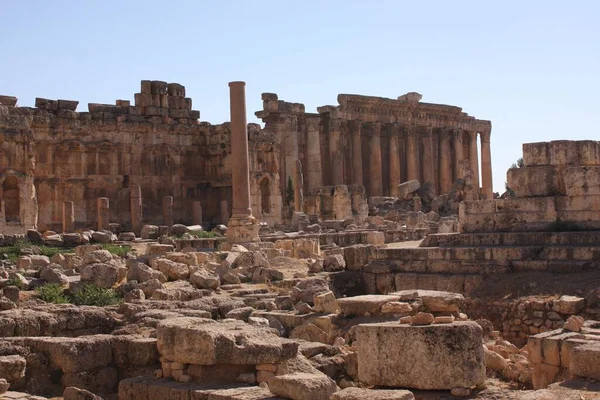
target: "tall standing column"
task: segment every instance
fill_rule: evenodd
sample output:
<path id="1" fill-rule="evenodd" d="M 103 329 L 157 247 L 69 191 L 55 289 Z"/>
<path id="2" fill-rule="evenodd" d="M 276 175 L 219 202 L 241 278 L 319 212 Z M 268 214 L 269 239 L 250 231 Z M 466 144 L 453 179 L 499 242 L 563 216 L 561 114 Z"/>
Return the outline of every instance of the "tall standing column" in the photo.
<path id="1" fill-rule="evenodd" d="M 436 179 L 434 169 L 433 144 L 433 128 L 429 126 L 425 128 L 425 132 L 422 137 L 423 143 L 423 157 L 421 158 L 422 162 L 423 170 L 423 183 L 431 183 L 435 189 L 436 185 Z"/>
<path id="2" fill-rule="evenodd" d="M 249 166 L 248 153 L 248 146 L 245 92 L 245 82 L 229 82 L 230 92 L 231 134 L 232 168 L 232 214 L 235 216 L 248 216 L 252 215 L 250 203 Z"/>
<path id="3" fill-rule="evenodd" d="M 481 132 L 481 155 L 482 163 L 482 194 L 485 199 L 493 199 L 493 189 L 492 174 L 491 155 L 490 140 L 491 132 Z"/>
<path id="4" fill-rule="evenodd" d="M 202 225 L 202 206 L 200 201 L 193 201 L 192 204 L 192 221 L 193 225 Z"/>
<path id="5" fill-rule="evenodd" d="M 63 213 L 62 217 L 63 233 L 71 233 L 75 231 L 74 220 L 75 222 L 74 215 L 74 205 L 73 201 L 64 201 L 63 204 Z"/>
<path id="6" fill-rule="evenodd" d="M 342 125 L 343 121 L 339 119 L 330 119 L 329 142 L 329 156 L 332 163 L 332 185 L 343 185 L 344 181 L 343 156 L 341 146 Z"/>
<path id="7" fill-rule="evenodd" d="M 380 139 L 381 127 L 380 122 L 372 123 L 370 147 L 371 152 L 370 163 L 370 197 L 377 196 L 382 196 L 382 170 L 381 147 Z"/>
<path id="8" fill-rule="evenodd" d="M 164 196 L 162 202 L 162 203 L 163 224 L 169 227 L 173 225 L 173 197 L 171 196 Z"/>
<path id="9" fill-rule="evenodd" d="M 450 146 L 449 139 L 450 131 L 446 130 L 442 130 L 440 134 L 440 161 L 439 165 L 440 181 L 440 194 L 444 194 L 449 192 L 452 186 L 452 163 L 450 151 Z"/>
<path id="10" fill-rule="evenodd" d="M 358 120 L 350 121 L 350 132 L 352 139 L 352 184 L 363 185 L 363 176 L 362 153 L 362 138 L 361 133 L 362 125 L 362 121 Z"/>
<path id="11" fill-rule="evenodd" d="M 245 82 L 229 82 L 230 92 L 231 136 L 232 168 L 232 215 L 229 220 L 227 234 L 228 243 L 237 243 L 251 242 L 261 240 L 258 234 L 259 228 L 258 222 L 252 215 L 250 196 L 250 189 L 248 143 L 245 92 Z"/>
<path id="12" fill-rule="evenodd" d="M 137 235 L 141 234 L 141 230 L 143 225 L 142 204 L 142 200 L 141 189 L 140 185 L 135 184 L 131 185 L 130 192 L 130 199 L 131 219 L 133 232 Z"/>
<path id="13" fill-rule="evenodd" d="M 461 162 L 464 158 L 463 151 L 463 146 L 462 139 L 463 133 L 461 129 L 455 129 L 453 132 L 454 161 L 454 179 L 463 178 L 461 171 Z"/>
<path id="14" fill-rule="evenodd" d="M 97 212 L 98 230 L 100 231 L 109 230 L 109 198 L 103 197 L 97 198 Z"/>
<path id="15" fill-rule="evenodd" d="M 417 136 L 416 127 L 412 126 L 408 126 L 407 139 L 407 148 L 406 152 L 407 158 L 407 180 L 418 180 L 419 178 L 418 168 L 417 147 Z"/>
<path id="16" fill-rule="evenodd" d="M 308 189 L 310 190 L 314 188 L 323 186 L 322 175 L 321 149 L 319 128 L 320 118 L 311 118 L 307 117 L 306 121 L 307 127 L 307 169 Z"/>
<path id="17" fill-rule="evenodd" d="M 393 197 L 399 197 L 398 186 L 401 182 L 400 167 L 399 142 L 399 126 L 395 123 L 391 128 L 389 139 L 389 179 L 390 195 Z"/>
<path id="18" fill-rule="evenodd" d="M 479 161 L 477 145 L 477 131 L 469 131 L 469 160 L 470 168 L 472 172 L 472 185 L 477 192 L 479 192 L 479 169 L 478 165 Z"/>

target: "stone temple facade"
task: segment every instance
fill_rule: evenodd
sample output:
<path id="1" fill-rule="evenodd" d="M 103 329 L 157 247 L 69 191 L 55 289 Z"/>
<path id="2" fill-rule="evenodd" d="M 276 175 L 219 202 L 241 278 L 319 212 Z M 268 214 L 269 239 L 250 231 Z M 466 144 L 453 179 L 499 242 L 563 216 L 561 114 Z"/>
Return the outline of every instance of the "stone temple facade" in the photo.
<path id="1" fill-rule="evenodd" d="M 168 225 L 174 223 L 214 225 L 228 222 L 233 210 L 231 132 L 230 123 L 215 125 L 199 121 L 200 113 L 194 109 L 181 84 L 158 81 L 142 81 L 133 105 L 128 100 L 117 100 L 114 105 L 90 103 L 86 112 L 77 112 L 78 101 L 36 98 L 35 108 L 16 106 L 17 98 L 0 95 L 0 225 L 5 233 L 23 232 L 29 228 L 62 232 L 65 212 L 74 214 L 74 228 L 98 227 L 100 199 L 110 222 L 120 224 L 123 229 L 137 231 L 144 224 Z M 274 225 L 291 216 L 294 206 L 286 192 L 290 179 L 308 195 L 327 186 L 345 185 L 358 188 L 368 196 L 397 196 L 397 184 L 414 179 L 431 183 L 438 193 L 447 193 L 455 179 L 471 173 L 473 186 L 479 190 L 480 198 L 492 198 L 490 139 L 491 122 L 470 117 L 458 107 L 420 102 L 420 94 L 409 93 L 395 100 L 353 95 L 338 95 L 339 106 L 323 106 L 314 114 L 304 112 L 304 105 L 280 101 L 275 94 L 264 93 L 264 108 L 255 114 L 265 122 L 265 129 L 256 124 L 248 124 L 250 190 L 252 214 L 260 221 Z M 478 162 L 478 134 L 481 142 L 481 167 Z"/>

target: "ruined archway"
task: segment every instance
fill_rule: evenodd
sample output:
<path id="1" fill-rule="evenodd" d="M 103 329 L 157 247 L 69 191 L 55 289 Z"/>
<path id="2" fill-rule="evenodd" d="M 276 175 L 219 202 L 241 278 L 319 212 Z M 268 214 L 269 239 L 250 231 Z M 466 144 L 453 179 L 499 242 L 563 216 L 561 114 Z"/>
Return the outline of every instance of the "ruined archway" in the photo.
<path id="1" fill-rule="evenodd" d="M 4 201 L 5 211 L 5 218 L 6 222 L 20 223 L 20 201 L 19 196 L 20 196 L 17 177 L 13 176 L 7 176 L 2 184 Z"/>
<path id="2" fill-rule="evenodd" d="M 270 183 L 269 179 L 265 177 L 260 182 L 261 207 L 262 214 L 269 214 L 271 211 L 271 202 Z"/>

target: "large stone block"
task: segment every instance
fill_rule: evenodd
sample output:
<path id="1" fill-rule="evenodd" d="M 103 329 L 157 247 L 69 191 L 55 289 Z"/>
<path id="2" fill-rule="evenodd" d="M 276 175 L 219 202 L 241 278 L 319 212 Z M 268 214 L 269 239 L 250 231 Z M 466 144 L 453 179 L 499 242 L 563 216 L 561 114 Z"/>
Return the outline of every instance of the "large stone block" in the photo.
<path id="1" fill-rule="evenodd" d="M 570 359 L 570 371 L 572 375 L 582 377 L 590 378 L 596 380 L 600 380 L 600 342 L 578 346 L 573 348 Z"/>
<path id="2" fill-rule="evenodd" d="M 413 326 L 390 322 L 359 325 L 357 329 L 358 353 L 358 377 L 360 382 L 370 385 L 393 387 L 403 387 L 429 390 L 459 388 L 469 388 L 482 383 L 485 379 L 484 349 L 482 343 L 482 329 L 477 323 L 469 321 L 426 326 Z"/>
<path id="3" fill-rule="evenodd" d="M 157 328 L 157 345 L 161 356 L 168 360 L 190 364 L 208 365 L 223 364 L 274 364 L 296 356 L 298 344 L 290 340 L 278 338 L 270 329 L 248 325 L 240 321 L 217 323 L 212 320 L 200 318 L 173 318 L 161 322 Z"/>
<path id="4" fill-rule="evenodd" d="M 539 142 L 537 143 L 524 143 L 522 147 L 523 149 L 523 159 L 525 167 L 538 166 L 544 166 L 550 164 L 550 160 L 548 142 Z"/>
<path id="5" fill-rule="evenodd" d="M 507 171 L 507 183 L 509 188 L 514 191 L 515 196 L 520 197 L 554 196 L 560 194 L 564 194 L 564 189 L 561 189 L 561 182 L 556 166 L 535 166 L 537 167 L 512 168 Z"/>
<path id="6" fill-rule="evenodd" d="M 563 166 L 568 165 L 577 165 L 579 161 L 577 143 L 576 141 L 560 140 L 558 141 L 552 141 L 548 143 L 548 148 L 550 159 L 550 164 L 553 165 Z"/>
<path id="7" fill-rule="evenodd" d="M 564 172 L 565 194 L 568 196 L 596 196 L 600 195 L 600 166 L 575 166 L 566 168 Z"/>
<path id="8" fill-rule="evenodd" d="M 584 166 L 591 165 L 600 165 L 600 141 L 591 141 L 588 140 L 584 141 L 578 141 L 577 146 L 579 158 L 579 164 Z"/>

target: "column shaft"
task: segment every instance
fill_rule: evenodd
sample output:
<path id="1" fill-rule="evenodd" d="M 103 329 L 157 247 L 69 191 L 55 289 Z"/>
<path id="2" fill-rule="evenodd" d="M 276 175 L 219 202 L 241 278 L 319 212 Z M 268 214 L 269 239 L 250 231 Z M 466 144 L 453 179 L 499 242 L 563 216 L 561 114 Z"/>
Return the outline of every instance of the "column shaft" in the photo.
<path id="1" fill-rule="evenodd" d="M 354 184 L 363 185 L 363 176 L 362 153 L 362 139 L 361 135 L 362 121 L 351 121 L 350 127 L 352 138 L 352 166 L 353 171 L 352 176 L 352 183 Z"/>
<path id="2" fill-rule="evenodd" d="M 248 144 L 246 114 L 245 91 L 245 82 L 229 82 L 230 92 L 231 134 L 232 168 L 232 213 L 242 217 L 252 215 L 250 203 L 249 165 L 248 154 Z"/>
<path id="3" fill-rule="evenodd" d="M 422 137 L 423 143 L 423 155 L 422 159 L 423 173 L 423 183 L 431 183 L 435 189 L 436 180 L 434 170 L 433 143 L 433 131 L 432 127 L 426 127 L 425 133 Z"/>
<path id="4" fill-rule="evenodd" d="M 493 199 L 493 193 L 492 170 L 491 159 L 490 136 L 490 132 L 482 132 L 481 137 L 482 179 L 482 194 L 485 199 Z"/>
<path id="5" fill-rule="evenodd" d="M 382 196 L 382 171 L 381 148 L 380 138 L 381 124 L 378 122 L 374 122 L 372 128 L 370 146 L 371 157 L 370 158 L 370 191 L 369 196 Z"/>
<path id="6" fill-rule="evenodd" d="M 162 204 L 163 224 L 169 227 L 173 225 L 173 197 L 171 196 L 164 196 L 163 199 Z"/>
<path id="7" fill-rule="evenodd" d="M 417 132 L 414 126 L 409 126 L 407 134 L 407 148 L 406 152 L 407 160 L 407 180 L 418 180 L 419 176 L 417 158 L 417 147 L 416 136 Z"/>
<path id="8" fill-rule="evenodd" d="M 330 138 L 329 143 L 329 154 L 332 165 L 332 185 L 344 185 L 344 180 L 343 157 L 341 147 L 342 124 L 342 120 L 336 119 L 332 119 L 330 122 L 330 127 L 329 134 Z"/>
<path id="9" fill-rule="evenodd" d="M 399 142 L 399 127 L 395 125 L 391 127 L 389 139 L 389 178 L 390 196 L 395 197 L 399 196 L 398 190 L 398 186 L 401 182 L 400 167 Z"/>
<path id="10" fill-rule="evenodd" d="M 63 204 L 63 214 L 62 219 L 63 229 L 63 233 L 71 233 L 75 231 L 74 218 L 74 203 L 71 201 L 64 201 Z"/>
<path id="11" fill-rule="evenodd" d="M 192 221 L 193 225 L 202 225 L 202 206 L 200 201 L 193 201 L 192 206 Z"/>
<path id="12" fill-rule="evenodd" d="M 306 122 L 307 124 L 307 169 L 308 189 L 310 190 L 316 187 L 323 186 L 322 177 L 321 147 L 320 145 L 319 118 L 307 118 Z"/>
<path id="13" fill-rule="evenodd" d="M 479 168 L 478 166 L 479 162 L 477 144 L 477 131 L 469 131 L 469 158 L 470 168 L 472 172 L 472 186 L 479 192 Z"/>
<path id="14" fill-rule="evenodd" d="M 133 232 L 138 235 L 139 235 L 143 226 L 142 204 L 142 200 L 141 189 L 140 185 L 135 184 L 131 185 L 130 192 L 130 202 L 131 220 Z"/>
<path id="15" fill-rule="evenodd" d="M 443 130 L 440 134 L 440 164 L 439 168 L 440 178 L 440 194 L 444 194 L 449 192 L 452 186 L 452 170 L 449 137 L 450 132 L 447 130 Z"/>
<path id="16" fill-rule="evenodd" d="M 454 162 L 454 179 L 463 178 L 461 170 L 461 162 L 464 158 L 463 151 L 462 134 L 462 130 L 458 129 L 453 131 Z"/>
<path id="17" fill-rule="evenodd" d="M 97 198 L 97 211 L 98 231 L 109 230 L 109 198 L 103 197 Z"/>

